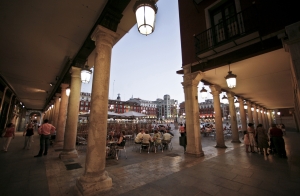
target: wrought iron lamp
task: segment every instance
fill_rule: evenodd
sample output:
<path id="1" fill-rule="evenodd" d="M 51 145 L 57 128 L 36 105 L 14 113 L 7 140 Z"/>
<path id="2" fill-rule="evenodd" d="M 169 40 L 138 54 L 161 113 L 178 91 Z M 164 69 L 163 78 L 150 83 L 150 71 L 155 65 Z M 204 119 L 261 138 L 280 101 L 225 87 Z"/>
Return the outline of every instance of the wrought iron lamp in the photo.
<path id="1" fill-rule="evenodd" d="M 224 104 L 228 104 L 229 103 L 228 98 L 224 95 L 223 94 L 222 101 Z"/>
<path id="2" fill-rule="evenodd" d="M 69 96 L 70 94 L 70 88 L 67 88 L 66 91 L 66 95 Z"/>
<path id="3" fill-rule="evenodd" d="M 137 0 L 133 8 L 133 10 L 136 16 L 138 30 L 141 34 L 146 35 L 152 34 L 155 28 L 155 17 L 158 9 L 155 3 L 157 2 L 154 0 Z"/>
<path id="4" fill-rule="evenodd" d="M 244 102 L 244 109 L 247 109 L 248 108 L 246 100 Z"/>
<path id="5" fill-rule="evenodd" d="M 91 76 L 92 72 L 89 68 L 88 64 L 87 63 L 81 71 L 81 79 L 82 83 L 89 83 L 90 81 Z"/>
<path id="6" fill-rule="evenodd" d="M 231 70 L 230 72 L 230 63 L 229 65 L 229 69 L 228 74 L 225 78 L 227 83 L 227 85 L 229 88 L 233 88 L 236 87 L 236 77 L 237 77 L 234 73 L 233 75 Z"/>
<path id="7" fill-rule="evenodd" d="M 207 91 L 203 86 L 201 90 L 200 89 L 201 98 L 206 99 L 207 97 Z"/>
<path id="8" fill-rule="evenodd" d="M 239 106 L 239 101 L 236 99 L 234 103 L 235 107 L 238 108 Z"/>

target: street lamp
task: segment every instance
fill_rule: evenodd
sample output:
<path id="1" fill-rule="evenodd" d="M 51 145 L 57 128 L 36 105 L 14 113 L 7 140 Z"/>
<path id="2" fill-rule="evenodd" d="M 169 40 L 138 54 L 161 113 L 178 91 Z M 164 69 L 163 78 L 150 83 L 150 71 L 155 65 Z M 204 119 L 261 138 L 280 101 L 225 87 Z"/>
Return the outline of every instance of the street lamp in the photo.
<path id="1" fill-rule="evenodd" d="M 158 9 L 156 5 L 155 4 L 155 0 L 137 0 L 135 4 L 134 3 L 133 11 L 135 12 L 137 23 L 138 30 L 141 34 L 146 35 L 152 34 L 155 28 L 155 16 L 157 12 Z"/>
<path id="2" fill-rule="evenodd" d="M 85 67 L 81 70 L 81 79 L 82 83 L 89 83 L 90 81 L 91 76 L 92 72 L 89 68 L 89 67 L 86 63 Z"/>
<path id="3" fill-rule="evenodd" d="M 239 106 L 239 101 L 236 99 L 234 103 L 235 107 L 238 108 Z"/>
<path id="4" fill-rule="evenodd" d="M 231 70 L 230 72 L 230 63 L 229 65 L 229 69 L 228 74 L 225 78 L 227 83 L 227 85 L 229 88 L 233 88 L 236 87 L 236 77 L 237 77 L 234 73 L 233 75 Z"/>

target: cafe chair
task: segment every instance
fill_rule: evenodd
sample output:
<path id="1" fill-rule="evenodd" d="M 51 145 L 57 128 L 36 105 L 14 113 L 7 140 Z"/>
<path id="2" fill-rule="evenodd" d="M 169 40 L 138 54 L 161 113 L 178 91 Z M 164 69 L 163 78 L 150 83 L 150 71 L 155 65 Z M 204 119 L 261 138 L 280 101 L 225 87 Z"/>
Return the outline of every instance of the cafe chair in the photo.
<path id="1" fill-rule="evenodd" d="M 163 153 L 163 143 L 162 142 L 158 143 L 154 142 L 154 148 L 155 154 L 157 152 L 158 148 L 159 146 L 160 148 Z"/>
<path id="2" fill-rule="evenodd" d="M 136 143 L 135 140 L 132 146 L 132 151 L 136 150 L 137 151 L 140 149 L 141 143 Z"/>
<path id="3" fill-rule="evenodd" d="M 125 155 L 126 160 L 127 159 L 126 148 L 125 149 L 126 140 L 122 140 L 124 141 L 124 145 L 115 147 L 117 148 L 116 159 L 117 161 L 119 157 L 120 155 L 121 157 L 121 151 L 124 151 Z"/>
<path id="4" fill-rule="evenodd" d="M 171 143 L 172 138 L 171 140 L 162 140 L 163 149 L 169 149 L 167 150 L 171 151 L 173 147 L 172 146 L 172 141 Z"/>
<path id="5" fill-rule="evenodd" d="M 143 149 L 143 148 L 147 149 L 149 155 L 150 147 L 150 143 L 142 143 L 140 147 L 140 154 L 141 152 Z"/>

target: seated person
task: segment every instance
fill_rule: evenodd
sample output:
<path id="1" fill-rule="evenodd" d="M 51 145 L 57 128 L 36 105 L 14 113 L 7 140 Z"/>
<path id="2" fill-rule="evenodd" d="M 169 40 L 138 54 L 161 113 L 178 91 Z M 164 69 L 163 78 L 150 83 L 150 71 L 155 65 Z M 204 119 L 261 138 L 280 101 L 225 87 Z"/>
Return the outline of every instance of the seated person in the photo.
<path id="1" fill-rule="evenodd" d="M 125 140 L 126 142 L 125 137 L 125 131 L 122 131 L 120 135 L 119 140 L 117 142 L 117 146 L 125 146 Z"/>
<path id="2" fill-rule="evenodd" d="M 170 141 L 173 136 L 168 132 L 167 132 L 163 134 L 163 140 Z"/>
<path id="3" fill-rule="evenodd" d="M 143 139 L 144 131 L 142 128 L 138 134 L 135 139 L 135 143 L 141 143 L 142 139 Z"/>
<path id="4" fill-rule="evenodd" d="M 147 144 L 151 142 L 153 142 L 153 141 L 150 135 L 148 130 L 146 130 L 144 136 L 143 134 L 142 143 L 146 144 L 145 143 Z"/>
<path id="5" fill-rule="evenodd" d="M 153 137 L 153 141 L 157 144 L 161 144 L 161 140 L 162 136 L 161 138 L 161 133 L 156 130 L 155 129 Z"/>
<path id="6" fill-rule="evenodd" d="M 110 131 L 108 136 L 108 140 L 112 141 L 114 137 L 114 131 Z"/>
<path id="7" fill-rule="evenodd" d="M 166 133 L 168 133 L 173 136 L 175 135 L 169 131 L 171 130 L 166 130 Z"/>

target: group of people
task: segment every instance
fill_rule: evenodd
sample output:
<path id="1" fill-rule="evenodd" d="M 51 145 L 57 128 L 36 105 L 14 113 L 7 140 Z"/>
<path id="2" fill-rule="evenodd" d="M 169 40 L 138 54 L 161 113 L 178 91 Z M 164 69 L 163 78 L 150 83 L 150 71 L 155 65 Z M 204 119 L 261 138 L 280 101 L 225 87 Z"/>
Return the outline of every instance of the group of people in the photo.
<path id="1" fill-rule="evenodd" d="M 262 124 L 258 124 L 255 130 L 254 125 L 253 123 L 248 123 L 247 131 L 244 131 L 244 143 L 246 147 L 246 152 L 249 153 L 254 153 L 256 152 L 254 148 L 256 147 L 257 148 L 257 152 L 262 153 L 266 156 L 270 154 L 268 153 L 273 153 L 273 154 L 277 153 L 280 157 L 285 158 L 287 158 L 285 149 L 285 145 L 284 141 L 283 136 L 285 132 L 285 128 L 283 124 L 279 126 L 275 125 L 277 124 L 272 124 L 268 131 L 264 128 Z"/>
<path id="2" fill-rule="evenodd" d="M 167 129 L 165 131 L 161 131 L 158 129 L 154 129 L 154 133 L 153 136 L 150 135 L 148 130 L 141 129 L 140 131 L 135 138 L 135 140 L 134 140 L 136 144 L 147 144 L 152 145 L 150 144 L 160 145 L 164 145 L 164 143 L 168 143 L 173 138 L 174 134 L 169 131 L 171 130 Z M 167 148 L 167 145 L 164 146 Z"/>
<path id="3" fill-rule="evenodd" d="M 40 148 L 39 153 L 35 156 L 33 157 L 40 157 L 43 155 L 47 155 L 49 143 L 51 135 L 55 132 L 55 128 L 52 124 L 48 123 L 48 119 L 45 119 L 43 124 L 38 128 L 38 133 L 40 136 Z M 9 145 L 10 144 L 12 139 L 14 139 L 15 135 L 15 125 L 12 123 L 8 123 L 3 133 L 2 132 L 2 137 L 4 137 L 3 147 L 2 151 L 7 152 Z M 23 135 L 25 137 L 23 150 L 24 149 L 30 149 L 31 145 L 33 141 L 34 130 L 36 125 L 32 124 L 33 123 L 28 123 L 25 128 Z"/>

